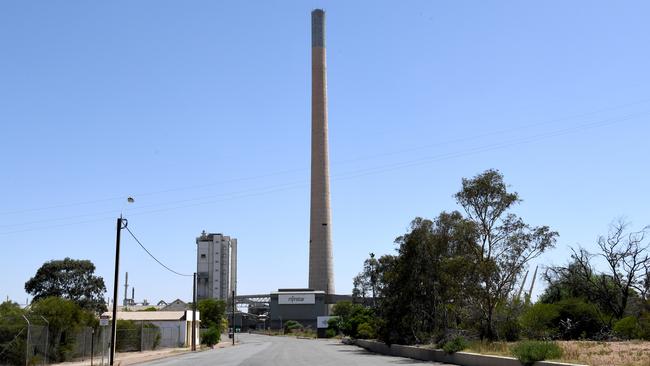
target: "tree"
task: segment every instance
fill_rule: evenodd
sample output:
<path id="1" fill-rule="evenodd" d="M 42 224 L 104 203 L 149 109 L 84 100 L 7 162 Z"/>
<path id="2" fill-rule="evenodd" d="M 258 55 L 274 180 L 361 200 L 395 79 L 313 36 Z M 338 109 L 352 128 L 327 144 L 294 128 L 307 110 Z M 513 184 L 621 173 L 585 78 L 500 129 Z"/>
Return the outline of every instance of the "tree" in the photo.
<path id="1" fill-rule="evenodd" d="M 76 340 L 75 336 L 80 327 L 85 326 L 96 326 L 98 322 L 92 312 L 81 308 L 78 304 L 71 300 L 64 299 L 59 297 L 49 297 L 40 299 L 32 303 L 31 308 L 31 314 L 37 317 L 42 316 L 49 321 L 49 331 L 50 359 L 55 360 L 60 362 L 69 360 L 73 352 Z"/>
<path id="2" fill-rule="evenodd" d="M 225 301 L 209 298 L 211 299 L 204 299 L 199 301 L 197 305 L 197 309 L 201 315 L 202 326 L 207 327 L 217 327 L 220 331 L 224 330 L 221 327 L 222 319 L 225 319 L 225 313 L 226 305 Z"/>
<path id="3" fill-rule="evenodd" d="M 385 255 L 377 259 L 374 253 L 370 253 L 369 258 L 364 261 L 363 271 L 353 278 L 353 298 L 361 298 L 364 304 L 370 304 L 373 308 L 377 308 L 377 299 L 381 297 L 386 282 L 383 278 L 394 259 L 394 256 L 389 255 Z"/>
<path id="4" fill-rule="evenodd" d="M 571 262 L 565 266 L 557 266 L 548 268 L 545 274 L 545 279 L 549 285 L 542 297 L 542 301 L 550 303 L 573 297 L 582 298 L 598 306 L 600 311 L 610 317 L 606 323 L 611 327 L 614 321 L 623 318 L 630 310 L 630 301 L 634 299 L 641 303 L 648 297 L 648 277 L 647 273 L 650 266 L 650 258 L 648 254 L 648 244 L 644 244 L 644 240 L 650 227 L 645 227 L 636 232 L 628 230 L 628 224 L 619 220 L 611 224 L 607 235 L 600 236 L 597 242 L 600 250 L 596 253 L 591 253 L 583 248 L 572 249 Z M 592 263 L 595 257 L 601 257 L 606 264 L 605 271 L 597 271 Z"/>
<path id="5" fill-rule="evenodd" d="M 77 260 L 66 258 L 63 260 L 53 260 L 45 263 L 37 270 L 36 275 L 25 283 L 25 288 L 26 292 L 34 296 L 34 301 L 54 296 L 68 299 L 73 301 L 83 308 L 99 313 L 106 311 L 106 306 L 104 302 L 103 296 L 106 290 L 103 278 L 94 275 L 95 267 L 91 261 L 87 260 Z"/>
<path id="6" fill-rule="evenodd" d="M 473 297 L 481 318 L 481 338 L 495 339 L 493 319 L 495 309 L 508 299 L 519 279 L 522 272 L 530 261 L 548 249 L 554 247 L 558 234 L 547 226 L 531 227 L 515 214 L 508 212 L 521 200 L 516 192 L 509 192 L 500 172 L 496 170 L 488 170 L 470 179 L 463 178 L 461 191 L 455 194 L 455 198 L 465 211 L 469 220 L 473 222 L 476 232 L 478 244 L 474 253 L 477 273 L 479 277 L 478 287 Z"/>
<path id="7" fill-rule="evenodd" d="M 644 242 L 646 234 L 650 231 L 650 226 L 646 226 L 639 231 L 633 232 L 628 231 L 629 224 L 621 220 L 611 224 L 607 236 L 600 236 L 598 240 L 600 251 L 598 255 L 605 259 L 608 267 L 608 274 L 611 278 L 619 296 L 612 304 L 612 309 L 617 320 L 623 318 L 631 295 L 637 291 L 645 296 L 646 286 L 644 282 L 650 263 L 650 257 L 648 253 L 648 244 Z"/>
<path id="8" fill-rule="evenodd" d="M 12 365 L 25 364 L 25 353 L 26 323 L 23 318 L 26 313 L 17 303 L 6 301 L 0 304 L 0 364 L 5 365 Z"/>
<path id="9" fill-rule="evenodd" d="M 457 325 L 458 315 L 466 303 L 465 290 L 475 285 L 476 281 L 471 279 L 471 254 L 475 249 L 475 236 L 471 223 L 463 218 L 459 212 L 447 213 L 443 212 L 434 221 L 418 218 L 412 221 L 410 231 L 394 241 L 399 245 L 398 253 L 380 277 L 382 284 L 379 312 L 383 321 L 380 328 L 380 337 L 387 343 L 397 343 L 402 344 L 421 343 Z"/>
<path id="10" fill-rule="evenodd" d="M 364 261 L 363 271 L 353 278 L 353 297 L 363 299 L 364 303 L 370 293 L 371 296 L 372 306 L 375 307 L 377 286 L 377 274 L 378 262 L 373 253 L 369 253 L 369 258 Z"/>

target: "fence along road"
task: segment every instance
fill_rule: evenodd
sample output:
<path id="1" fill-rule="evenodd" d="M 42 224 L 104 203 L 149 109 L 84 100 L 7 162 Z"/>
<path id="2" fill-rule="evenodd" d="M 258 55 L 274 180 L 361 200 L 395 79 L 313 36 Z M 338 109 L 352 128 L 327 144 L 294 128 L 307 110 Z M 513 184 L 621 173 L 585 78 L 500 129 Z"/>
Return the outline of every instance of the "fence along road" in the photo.
<path id="1" fill-rule="evenodd" d="M 355 346 L 343 345 L 337 340 L 298 339 L 291 337 L 271 336 L 242 334 L 237 336 L 240 342 L 237 346 L 227 348 L 188 354 L 142 364 L 150 366 L 168 366 L 177 365 L 206 366 L 210 365 L 231 366 L 254 366 L 259 365 L 284 366 L 289 365 L 296 366 L 305 365 L 314 366 L 323 365 L 336 366 L 347 365 L 370 366 L 395 365 L 448 365 L 440 363 L 420 361 L 411 359 L 373 354 Z"/>

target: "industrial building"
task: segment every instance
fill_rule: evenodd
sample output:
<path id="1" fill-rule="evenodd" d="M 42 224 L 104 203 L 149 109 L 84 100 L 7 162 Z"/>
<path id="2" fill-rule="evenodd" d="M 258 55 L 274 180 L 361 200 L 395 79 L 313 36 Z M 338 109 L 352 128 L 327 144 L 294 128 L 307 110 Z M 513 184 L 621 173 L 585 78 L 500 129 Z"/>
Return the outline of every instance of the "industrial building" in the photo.
<path id="1" fill-rule="evenodd" d="M 290 320 L 295 320 L 305 327 L 316 329 L 318 317 L 327 314 L 326 296 L 324 291 L 316 291 L 309 289 L 281 289 L 270 294 L 270 329 L 279 329 L 283 328 L 283 322 Z"/>
<path id="2" fill-rule="evenodd" d="M 283 329 L 283 323 L 289 320 L 297 321 L 304 326 L 319 331 L 319 336 L 324 335 L 331 308 L 337 302 L 352 299 L 350 295 L 335 295 L 332 239 L 331 230 L 332 225 L 330 195 L 328 129 L 327 78 L 325 19 L 325 12 L 321 9 L 316 9 L 311 12 L 311 145 L 311 175 L 308 289 L 281 289 L 268 295 L 262 294 L 236 296 L 236 304 L 248 308 L 248 312 L 236 312 L 234 321 L 235 326 L 244 330 L 250 327 L 260 328 Z"/>
<path id="3" fill-rule="evenodd" d="M 236 293 L 237 281 L 237 239 L 226 236 L 220 233 L 206 233 L 204 230 L 201 235 L 196 239 L 197 249 L 197 300 L 212 298 L 225 300 L 230 299 L 234 290 Z"/>

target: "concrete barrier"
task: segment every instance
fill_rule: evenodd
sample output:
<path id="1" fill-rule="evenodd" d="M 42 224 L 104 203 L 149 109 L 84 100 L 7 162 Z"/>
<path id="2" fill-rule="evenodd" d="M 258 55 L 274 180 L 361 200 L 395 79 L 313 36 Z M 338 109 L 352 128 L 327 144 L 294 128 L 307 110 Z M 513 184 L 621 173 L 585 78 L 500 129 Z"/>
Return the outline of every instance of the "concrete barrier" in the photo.
<path id="1" fill-rule="evenodd" d="M 439 349 L 431 349 L 419 347 L 400 345 L 393 345 L 389 346 L 381 342 L 368 340 L 350 340 L 345 344 L 354 344 L 367 350 L 372 352 L 386 355 L 402 357 L 426 361 L 431 361 L 447 363 L 465 366 L 523 366 L 516 358 L 510 357 L 487 355 L 465 352 L 458 352 L 451 354 Z M 545 361 L 535 362 L 534 366 L 587 366 L 582 365 Z"/>

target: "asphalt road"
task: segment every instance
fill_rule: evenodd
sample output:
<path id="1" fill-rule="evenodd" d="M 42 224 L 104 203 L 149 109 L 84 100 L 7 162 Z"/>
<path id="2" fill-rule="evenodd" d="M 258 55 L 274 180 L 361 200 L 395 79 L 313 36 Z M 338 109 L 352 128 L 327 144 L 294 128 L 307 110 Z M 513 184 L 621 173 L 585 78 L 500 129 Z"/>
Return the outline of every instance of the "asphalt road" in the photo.
<path id="1" fill-rule="evenodd" d="M 258 365 L 297 366 L 303 365 L 307 366 L 344 366 L 348 365 L 369 366 L 396 365 L 447 365 L 439 363 L 420 361 L 404 358 L 379 355 L 368 352 L 355 346 L 344 345 L 335 340 L 298 339 L 291 337 L 285 337 L 244 334 L 238 335 L 239 344 L 234 347 L 198 352 L 150 362 L 141 365 L 160 366 L 177 365 L 200 366 L 216 365 L 231 366 L 254 366 Z"/>

